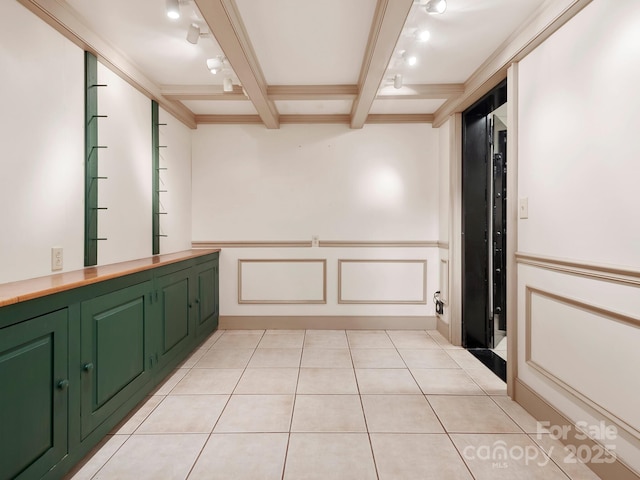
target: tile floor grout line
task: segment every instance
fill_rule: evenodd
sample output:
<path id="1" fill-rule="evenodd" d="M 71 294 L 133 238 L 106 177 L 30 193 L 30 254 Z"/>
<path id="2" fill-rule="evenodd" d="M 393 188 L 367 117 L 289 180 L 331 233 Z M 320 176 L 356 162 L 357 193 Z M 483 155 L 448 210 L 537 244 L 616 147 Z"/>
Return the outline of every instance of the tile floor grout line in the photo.
<path id="1" fill-rule="evenodd" d="M 555 464 L 558 468 L 569 480 L 573 480 L 572 478 L 564 469 L 559 463 L 555 461 L 551 455 L 551 453 L 547 453 L 541 445 L 537 443 L 530 433 L 525 433 L 528 437 L 534 444 L 551 462 Z M 576 463 L 582 463 L 577 458 L 576 459 Z M 582 464 L 589 468 L 586 464 Z M 594 474 L 596 473 L 592 471 Z M 538 435 L 538 433 L 535 434 Z"/>
<path id="2" fill-rule="evenodd" d="M 349 354 L 351 359 L 352 365 L 353 374 L 355 379 L 357 392 L 360 404 L 365 425 L 365 429 L 371 453 L 375 471 L 376 477 L 379 480 L 380 477 L 377 464 L 375 453 L 374 451 L 368 424 L 363 402 L 362 395 L 359 384 L 355 369 L 355 364 L 353 360 L 352 348 L 349 343 Z M 348 335 L 347 340 L 348 342 Z M 345 333 L 346 336 L 346 330 Z"/>
<path id="3" fill-rule="evenodd" d="M 297 390 L 299 383 L 302 361 L 304 354 L 304 346 L 306 338 L 306 328 L 304 332 L 301 352 L 299 362 L 297 379 L 296 380 L 296 385 L 294 390 L 292 407 L 288 430 L 287 441 L 282 469 L 281 480 L 284 480 L 290 444 L 291 440 L 293 417 L 295 413 L 295 407 L 297 396 Z"/>

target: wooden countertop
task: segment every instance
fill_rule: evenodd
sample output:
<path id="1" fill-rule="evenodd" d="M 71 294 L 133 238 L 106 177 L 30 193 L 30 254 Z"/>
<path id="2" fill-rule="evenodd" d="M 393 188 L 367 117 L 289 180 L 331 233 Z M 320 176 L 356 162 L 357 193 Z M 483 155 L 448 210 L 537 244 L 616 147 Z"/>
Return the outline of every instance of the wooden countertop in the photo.
<path id="1" fill-rule="evenodd" d="M 0 307 L 33 299 L 99 282 L 118 277 L 154 268 L 162 265 L 166 265 L 221 251 L 217 249 L 197 249 L 149 257 L 135 260 L 95 267 L 87 267 L 81 270 L 72 271 L 9 283 L 0 284 Z"/>

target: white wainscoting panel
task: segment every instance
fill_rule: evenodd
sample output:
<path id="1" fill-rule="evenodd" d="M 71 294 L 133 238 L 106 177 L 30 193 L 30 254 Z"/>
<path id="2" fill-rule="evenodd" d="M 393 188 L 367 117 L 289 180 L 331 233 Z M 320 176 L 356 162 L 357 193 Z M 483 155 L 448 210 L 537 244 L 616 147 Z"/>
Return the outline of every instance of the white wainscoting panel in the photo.
<path id="1" fill-rule="evenodd" d="M 426 280 L 427 264 L 426 260 L 348 260 L 340 259 L 338 270 L 338 303 L 394 304 L 426 304 Z"/>
<path id="2" fill-rule="evenodd" d="M 527 300 L 526 327 L 527 332 L 526 359 L 529 364 L 563 388 L 569 391 L 636 437 L 640 439 L 640 413 L 637 394 L 640 389 L 640 377 L 637 372 L 640 361 L 640 320 L 632 317 L 563 296 L 528 287 L 526 291 Z"/>
<path id="3" fill-rule="evenodd" d="M 267 304 L 326 304 L 326 259 L 238 259 L 238 303 Z"/>

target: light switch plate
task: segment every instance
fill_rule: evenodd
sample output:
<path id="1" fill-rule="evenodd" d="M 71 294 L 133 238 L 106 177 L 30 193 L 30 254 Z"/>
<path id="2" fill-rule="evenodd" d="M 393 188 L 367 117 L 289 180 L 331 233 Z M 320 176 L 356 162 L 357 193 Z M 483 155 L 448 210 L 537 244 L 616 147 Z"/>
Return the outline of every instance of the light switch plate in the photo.
<path id="1" fill-rule="evenodd" d="M 528 217 L 528 197 L 524 197 L 526 198 L 520 198 L 519 201 L 519 218 L 522 219 L 527 219 Z"/>

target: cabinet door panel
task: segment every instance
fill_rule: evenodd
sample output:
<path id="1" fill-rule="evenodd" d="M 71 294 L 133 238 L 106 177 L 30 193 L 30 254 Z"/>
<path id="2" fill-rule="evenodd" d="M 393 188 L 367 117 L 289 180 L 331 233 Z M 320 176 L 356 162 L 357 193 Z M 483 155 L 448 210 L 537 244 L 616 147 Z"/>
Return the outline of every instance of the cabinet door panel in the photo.
<path id="1" fill-rule="evenodd" d="M 139 297 L 114 308 L 109 309 L 94 317 L 95 367 L 95 407 L 100 407 L 138 376 L 144 373 L 144 298 Z"/>
<path id="2" fill-rule="evenodd" d="M 188 337 L 190 330 L 189 322 L 190 318 L 189 305 L 189 282 L 188 271 L 181 271 L 174 274 L 159 278 L 159 282 L 163 305 L 162 318 L 162 340 L 161 355 L 164 356 Z"/>
<path id="3" fill-rule="evenodd" d="M 0 383 L 2 387 L 0 395 L 0 479 L 20 478 L 20 474 L 29 468 L 29 475 L 42 476 L 65 455 L 67 450 L 67 415 L 68 391 L 64 383 L 60 389 L 57 384 L 68 379 L 67 364 L 67 310 L 62 310 L 0 330 Z"/>
<path id="4" fill-rule="evenodd" d="M 149 375 L 145 365 L 147 343 L 146 332 L 147 304 L 145 298 L 151 289 L 150 283 L 143 283 L 83 302 L 81 306 L 81 355 L 84 371 L 82 375 L 81 420 L 83 438 L 91 432 L 139 389 L 148 379 Z"/>
<path id="5" fill-rule="evenodd" d="M 197 295 L 198 313 L 197 326 L 198 334 L 212 331 L 217 326 L 218 320 L 218 306 L 219 302 L 218 297 L 218 266 L 217 261 L 213 262 L 208 262 L 200 266 L 196 267 L 197 275 Z"/>

